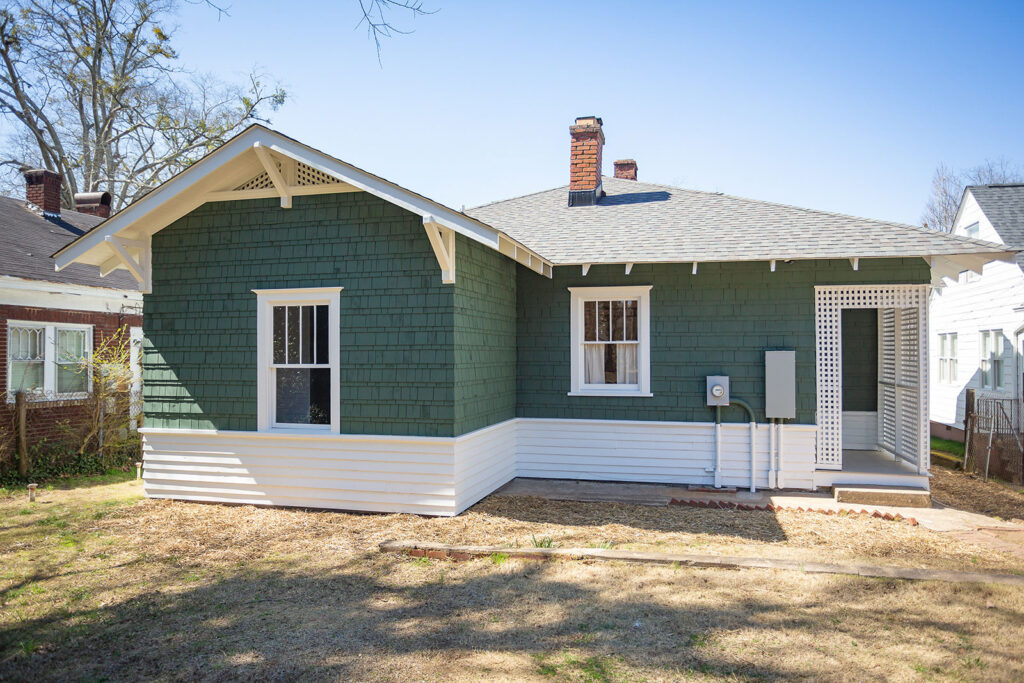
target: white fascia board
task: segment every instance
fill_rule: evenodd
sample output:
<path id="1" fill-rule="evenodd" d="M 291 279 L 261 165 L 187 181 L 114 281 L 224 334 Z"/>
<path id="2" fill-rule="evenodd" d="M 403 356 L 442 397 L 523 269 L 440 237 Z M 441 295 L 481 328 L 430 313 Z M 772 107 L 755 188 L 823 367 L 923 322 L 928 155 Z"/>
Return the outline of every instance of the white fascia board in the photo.
<path id="1" fill-rule="evenodd" d="M 143 299 L 142 293 L 137 291 L 30 280 L 11 276 L 0 276 L 0 303 L 17 306 L 36 307 L 97 312 L 122 312 L 125 308 L 141 310 Z"/>
<path id="2" fill-rule="evenodd" d="M 183 191 L 212 175 L 222 166 L 250 148 L 253 141 L 252 134 L 258 132 L 258 128 L 250 128 L 195 164 L 120 211 L 83 236 L 58 251 L 53 257 L 58 271 L 75 262 L 86 253 L 95 249 L 102 249 L 107 256 L 112 252 L 105 244 L 106 237 L 115 235 L 141 221 L 153 210 L 164 203 L 172 201 Z M 166 226 L 160 224 L 152 233 Z"/>
<path id="3" fill-rule="evenodd" d="M 161 205 L 175 201 L 183 192 L 212 177 L 220 168 L 240 155 L 250 151 L 256 143 L 265 148 L 301 162 L 357 188 L 424 217 L 431 216 L 440 224 L 498 251 L 500 231 L 458 212 L 261 126 L 253 126 L 226 143 L 220 148 L 110 218 L 93 230 L 56 253 L 54 257 L 57 271 L 64 268 L 94 249 L 103 249 L 103 262 L 110 256 L 109 247 L 104 245 L 105 238 L 136 226 Z M 150 234 L 162 229 L 166 224 L 150 222 L 144 228 Z M 189 204 L 185 212 L 196 208 Z"/>

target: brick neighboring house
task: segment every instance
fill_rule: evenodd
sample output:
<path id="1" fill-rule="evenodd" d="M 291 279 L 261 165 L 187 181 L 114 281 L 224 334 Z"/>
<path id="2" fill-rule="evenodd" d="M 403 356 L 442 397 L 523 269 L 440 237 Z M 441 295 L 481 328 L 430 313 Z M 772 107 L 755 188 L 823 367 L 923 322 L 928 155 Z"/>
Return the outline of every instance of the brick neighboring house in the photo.
<path id="1" fill-rule="evenodd" d="M 59 174 L 43 170 L 26 171 L 26 200 L 0 196 L 0 324 L 4 325 L 0 340 L 0 384 L 4 398 L 0 405 L 0 439 L 10 440 L 0 444 L 0 468 L 7 467 L 14 452 L 14 434 L 6 434 L 15 423 L 15 392 L 23 390 L 28 394 L 27 441 L 29 447 L 43 439 L 59 437 L 60 422 L 80 419 L 90 388 L 90 379 L 69 370 L 76 356 L 91 353 L 105 338 L 124 326 L 132 328 L 132 335 L 141 338 L 142 297 L 132 276 L 122 271 L 101 279 L 98 267 L 77 265 L 56 272 L 52 254 L 104 221 L 110 210 L 109 193 L 88 193 L 75 195 L 76 211 L 61 210 L 60 194 L 62 179 Z"/>

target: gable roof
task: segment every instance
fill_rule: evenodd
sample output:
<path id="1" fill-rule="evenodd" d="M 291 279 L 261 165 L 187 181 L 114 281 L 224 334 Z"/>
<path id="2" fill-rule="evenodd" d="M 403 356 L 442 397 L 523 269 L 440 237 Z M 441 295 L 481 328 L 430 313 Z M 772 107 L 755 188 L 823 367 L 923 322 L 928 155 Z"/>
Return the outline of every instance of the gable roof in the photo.
<path id="1" fill-rule="evenodd" d="M 983 212 L 1006 245 L 1015 248 L 1024 248 L 1024 182 L 1013 184 L 997 184 L 968 186 L 964 191 L 972 194 Z"/>
<path id="2" fill-rule="evenodd" d="M 206 202 L 282 196 L 282 206 L 290 205 L 290 194 L 281 193 L 279 182 L 296 195 L 331 192 L 365 191 L 423 217 L 425 225 L 442 227 L 498 250 L 542 273 L 550 275 L 551 264 L 545 259 L 485 223 L 258 124 L 254 124 L 144 196 L 55 253 L 57 267 L 63 269 L 76 262 L 100 265 L 103 274 L 127 266 L 124 258 L 137 259 L 136 269 L 142 269 L 149 237 Z M 268 168 L 274 165 L 278 168 L 272 174 Z"/>
<path id="3" fill-rule="evenodd" d="M 763 261 L 769 260 L 973 255 L 1010 258 L 1003 245 L 949 235 L 921 227 L 862 218 L 709 192 L 603 177 L 604 196 L 597 205 L 568 207 L 566 186 L 469 209 L 466 213 L 495 227 L 545 256 L 556 265 L 598 263 L 664 262 Z"/>
<path id="4" fill-rule="evenodd" d="M 75 264 L 59 272 L 55 271 L 54 262 L 50 255 L 79 237 L 102 221 L 99 217 L 63 209 L 59 217 L 45 217 L 22 200 L 8 197 L 0 197 L 0 238 L 4 246 L 0 250 L 0 275 L 56 283 L 133 290 L 137 289 L 135 280 L 126 273 L 102 279 L 99 272 L 94 266 Z"/>

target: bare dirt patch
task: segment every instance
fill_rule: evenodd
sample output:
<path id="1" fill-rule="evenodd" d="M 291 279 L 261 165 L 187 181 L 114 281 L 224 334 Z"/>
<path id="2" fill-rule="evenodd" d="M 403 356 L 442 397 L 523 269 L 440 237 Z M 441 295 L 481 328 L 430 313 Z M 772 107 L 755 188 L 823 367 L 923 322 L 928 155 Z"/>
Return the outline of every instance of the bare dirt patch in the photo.
<path id="1" fill-rule="evenodd" d="M 547 502 L 531 499 L 490 499 L 455 519 L 428 519 L 405 515 L 361 515 L 143 500 L 135 503 L 137 484 L 53 492 L 35 508 L 13 498 L 0 503 L 0 679 L 117 679 L 218 680 L 244 678 L 335 680 L 580 680 L 775 679 L 1012 680 L 1024 677 L 1024 662 L 1006 644 L 1024 639 L 1024 591 L 1004 586 L 895 581 L 756 570 L 740 571 L 558 562 L 538 563 L 497 556 L 459 563 L 388 556 L 374 549 L 385 538 L 414 538 L 454 543 L 563 543 L 701 547 L 703 553 L 737 546 L 813 556 L 863 555 L 868 536 L 897 534 L 868 548 L 922 564 L 931 551 L 944 562 L 969 562 L 973 546 L 944 543 L 941 535 L 896 522 L 852 517 Z"/>
<path id="2" fill-rule="evenodd" d="M 1008 521 L 1017 520 L 1024 522 L 1024 492 L 1018 487 L 993 480 L 986 482 L 977 475 L 935 466 L 932 471 L 931 487 L 933 498 L 944 505 L 967 511 L 1001 518 Z"/>

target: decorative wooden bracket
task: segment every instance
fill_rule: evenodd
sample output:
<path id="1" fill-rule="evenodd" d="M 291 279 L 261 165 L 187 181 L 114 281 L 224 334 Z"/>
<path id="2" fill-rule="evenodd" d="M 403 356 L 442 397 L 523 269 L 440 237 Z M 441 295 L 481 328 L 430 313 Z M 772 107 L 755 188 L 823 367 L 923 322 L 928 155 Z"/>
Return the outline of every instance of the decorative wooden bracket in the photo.
<path id="1" fill-rule="evenodd" d="M 427 236 L 442 272 L 442 284 L 451 284 L 455 283 L 455 239 L 453 230 L 439 224 L 433 216 L 424 216 L 423 223 Z"/>
<path id="2" fill-rule="evenodd" d="M 592 265 L 588 263 L 586 264 L 582 264 L 581 269 L 581 274 L 585 277 L 588 273 L 591 266 Z"/>
<path id="3" fill-rule="evenodd" d="M 291 208 L 292 204 L 292 196 L 288 185 L 267 148 L 258 141 L 253 144 L 254 150 L 275 188 L 280 195 L 282 208 Z"/>
<path id="4" fill-rule="evenodd" d="M 105 242 L 115 251 L 114 256 L 100 265 L 101 276 L 105 276 L 120 266 L 124 266 L 133 276 L 137 281 L 142 292 L 147 293 L 151 291 L 151 249 L 149 237 L 144 240 L 136 240 L 112 236 L 105 236 Z M 137 251 L 137 257 L 131 254 L 130 249 Z"/>

